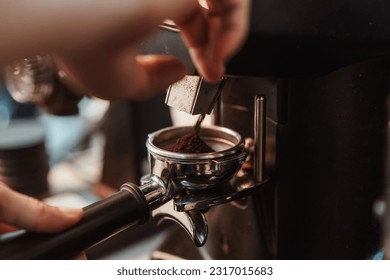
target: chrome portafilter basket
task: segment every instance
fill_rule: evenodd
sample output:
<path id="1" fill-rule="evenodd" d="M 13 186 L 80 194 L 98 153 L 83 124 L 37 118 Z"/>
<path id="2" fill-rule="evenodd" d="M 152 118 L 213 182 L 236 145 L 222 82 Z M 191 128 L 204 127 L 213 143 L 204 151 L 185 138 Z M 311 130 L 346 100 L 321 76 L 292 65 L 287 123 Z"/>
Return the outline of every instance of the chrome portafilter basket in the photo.
<path id="1" fill-rule="evenodd" d="M 152 174 L 156 175 L 163 179 L 166 183 L 176 191 L 182 189 L 195 191 L 215 188 L 220 186 L 234 175 L 240 168 L 246 157 L 244 150 L 244 143 L 239 134 L 227 128 L 213 126 L 215 127 L 203 127 L 199 133 L 200 138 L 215 151 L 208 153 L 182 153 L 172 152 L 172 149 L 177 139 L 191 132 L 194 127 L 172 127 L 163 129 L 149 135 L 146 145 L 149 155 L 150 170 Z"/>
<path id="2" fill-rule="evenodd" d="M 207 237 L 207 222 L 202 212 L 210 207 L 239 198 L 239 192 L 229 184 L 230 179 L 236 174 L 245 160 L 247 155 L 244 149 L 244 142 L 238 133 L 225 127 L 202 127 L 198 136 L 215 151 L 210 153 L 182 153 L 172 152 L 172 148 L 179 138 L 189 133 L 193 127 L 171 127 L 163 129 L 149 135 L 146 145 L 148 152 L 151 174 L 143 177 L 141 189 L 145 186 L 155 185 L 156 192 L 163 192 L 160 200 L 152 214 L 159 222 L 167 219 L 175 221 L 183 227 L 191 237 L 197 246 L 203 245 Z"/>
<path id="3" fill-rule="evenodd" d="M 173 220 L 183 227 L 197 246 L 202 246 L 206 242 L 208 230 L 207 222 L 204 214 L 210 207 L 232 201 L 249 195 L 258 190 L 263 184 L 256 183 L 251 176 L 238 172 L 248 156 L 244 142 L 239 133 L 224 127 L 211 126 L 200 128 L 199 136 L 215 151 L 208 153 L 199 153 L 189 154 L 172 152 L 172 147 L 178 139 L 190 131 L 193 127 L 168 127 L 150 134 L 146 142 L 150 169 L 150 173 L 142 178 L 140 187 L 132 183 L 123 184 L 119 192 L 84 208 L 84 218 L 73 227 L 60 233 L 50 234 L 25 233 L 4 242 L 0 238 L 0 258 L 11 259 L 49 259 L 68 258 L 104 239 L 130 226 L 143 224 L 152 217 L 158 224 L 165 220 Z"/>

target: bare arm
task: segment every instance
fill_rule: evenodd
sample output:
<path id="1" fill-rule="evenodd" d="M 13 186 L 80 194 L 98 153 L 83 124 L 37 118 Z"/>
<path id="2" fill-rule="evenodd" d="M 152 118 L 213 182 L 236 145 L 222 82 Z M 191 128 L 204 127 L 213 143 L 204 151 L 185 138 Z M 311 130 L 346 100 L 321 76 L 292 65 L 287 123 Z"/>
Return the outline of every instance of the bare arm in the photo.
<path id="1" fill-rule="evenodd" d="M 135 99 L 147 98 L 165 89 L 171 84 L 186 75 L 184 65 L 174 57 L 160 56 L 142 56 L 137 53 L 137 46 L 140 41 L 151 34 L 164 19 L 171 19 L 177 23 L 188 46 L 195 65 L 203 76 L 210 81 L 218 80 L 223 75 L 226 61 L 238 50 L 245 38 L 248 25 L 248 21 L 250 0 L 208 0 L 209 9 L 202 8 L 197 0 L 127 0 L 105 1 L 101 0 L 65 1 L 36 0 L 32 1 L 0 0 L 0 37 L 3 42 L 0 46 L 0 65 L 8 63 L 15 59 L 42 52 L 53 53 L 58 64 L 67 73 L 69 82 L 82 93 L 94 95 L 106 99 L 130 98 Z"/>

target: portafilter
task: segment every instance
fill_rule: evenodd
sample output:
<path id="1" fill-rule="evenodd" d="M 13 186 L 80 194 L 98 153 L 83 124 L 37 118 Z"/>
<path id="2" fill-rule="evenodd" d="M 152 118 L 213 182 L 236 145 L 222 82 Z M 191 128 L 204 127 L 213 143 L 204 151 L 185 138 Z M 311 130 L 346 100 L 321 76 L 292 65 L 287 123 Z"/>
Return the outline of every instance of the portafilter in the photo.
<path id="1" fill-rule="evenodd" d="M 239 133 L 225 127 L 211 126 L 200 128 L 199 136 L 215 151 L 208 153 L 198 153 L 190 154 L 171 152 L 172 147 L 177 139 L 186 134 L 193 127 L 170 127 L 159 130 L 149 135 L 146 143 L 150 168 L 150 173 L 142 178 L 140 186 L 132 183 L 124 183 L 118 192 L 102 200 L 96 202 L 84 208 L 84 216 L 81 221 L 74 226 L 60 233 L 48 234 L 24 232 L 0 241 L 0 259 L 59 259 L 70 258 L 98 242 L 131 226 L 143 224 L 153 216 L 158 223 L 167 219 L 175 221 L 181 225 L 191 237 L 197 246 L 202 246 L 206 241 L 208 228 L 204 213 L 209 207 L 235 200 L 247 196 L 257 190 L 260 185 L 254 183 L 250 178 L 238 178 L 237 174 L 247 157 L 244 142 Z"/>

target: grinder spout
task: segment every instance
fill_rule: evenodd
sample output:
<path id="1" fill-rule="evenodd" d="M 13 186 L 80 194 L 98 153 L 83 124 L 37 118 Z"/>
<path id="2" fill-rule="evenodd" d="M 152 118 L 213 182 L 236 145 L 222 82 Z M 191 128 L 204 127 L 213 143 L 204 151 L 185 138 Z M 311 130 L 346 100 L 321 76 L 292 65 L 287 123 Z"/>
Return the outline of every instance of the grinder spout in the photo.
<path id="1" fill-rule="evenodd" d="M 165 103 L 169 106 L 173 107 L 179 110 L 193 115 L 202 114 L 210 114 L 216 103 L 225 83 L 225 78 L 214 84 L 206 82 L 202 77 L 187 75 L 181 80 L 173 84 L 168 88 Z"/>

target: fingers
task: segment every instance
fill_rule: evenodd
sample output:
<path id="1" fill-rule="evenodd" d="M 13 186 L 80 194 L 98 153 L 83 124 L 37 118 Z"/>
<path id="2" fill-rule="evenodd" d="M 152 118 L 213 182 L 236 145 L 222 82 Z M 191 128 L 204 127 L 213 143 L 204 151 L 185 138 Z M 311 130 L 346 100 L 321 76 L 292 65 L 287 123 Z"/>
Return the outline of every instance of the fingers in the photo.
<path id="1" fill-rule="evenodd" d="M 208 0 L 208 4 L 210 8 L 209 16 L 211 21 L 215 21 L 214 26 L 215 24 L 214 30 L 212 30 L 212 44 L 214 53 L 212 55 L 218 59 L 227 60 L 239 49 L 245 40 L 249 29 L 250 11 L 250 6 L 251 4 L 249 0 Z"/>
<path id="2" fill-rule="evenodd" d="M 18 230 L 20 228 L 17 228 L 17 227 L 2 223 L 0 223 L 0 234 L 11 232 Z"/>
<path id="3" fill-rule="evenodd" d="M 102 98 L 109 99 L 115 98 L 137 100 L 144 100 L 162 92 L 166 90 L 172 83 L 176 82 L 185 76 L 186 72 L 185 66 L 176 58 L 171 56 L 151 55 L 142 55 L 134 56 L 130 54 L 125 57 L 119 59 L 109 59 L 107 64 L 99 68 L 102 72 L 93 74 L 96 77 L 102 76 L 101 83 L 97 88 L 95 79 L 95 90 L 94 94 Z M 97 91 L 106 88 L 106 92 L 97 93 Z"/>
<path id="4" fill-rule="evenodd" d="M 200 75 L 207 81 L 212 83 L 221 80 L 221 79 L 225 73 L 225 60 L 215 58 L 210 55 L 213 51 L 210 47 L 205 48 L 190 48 L 189 53 L 194 64 Z"/>
<path id="5" fill-rule="evenodd" d="M 249 29 L 250 7 L 250 0 L 207 0 L 208 9 L 196 9 L 186 20 L 182 19 L 176 21 L 177 26 L 180 28 L 183 38 L 189 49 L 190 54 L 193 61 L 200 74 L 207 80 L 211 82 L 220 80 L 225 72 L 225 63 L 237 52 L 244 42 Z"/>
<path id="6" fill-rule="evenodd" d="M 174 21 L 181 31 L 182 37 L 186 44 L 191 48 L 201 48 L 207 45 L 209 41 L 209 35 L 208 31 L 209 27 L 209 23 L 206 14 L 207 10 L 201 6 L 197 1 L 192 10 L 185 14 L 181 13 L 172 17 Z"/>
<path id="7" fill-rule="evenodd" d="M 127 25 L 127 35 L 131 37 L 132 41 L 138 35 L 144 38 L 160 24 L 166 19 L 171 19 L 180 24 L 181 28 L 186 29 L 186 34 L 193 34 L 190 36 L 185 36 L 190 45 L 203 45 L 207 39 L 207 33 L 205 33 L 207 24 L 204 14 L 204 9 L 199 4 L 198 0 L 166 0 L 162 1 L 148 0 L 133 0 L 133 6 L 138 6 L 132 8 L 132 14 L 130 17 L 127 15 L 128 20 Z M 144 32 L 150 32 L 146 34 L 146 36 Z"/>
<path id="8" fill-rule="evenodd" d="M 92 95 L 107 100 L 127 99 L 136 100 L 142 100 L 151 97 L 164 91 L 173 83 L 184 77 L 186 73 L 185 66 L 176 58 L 168 56 L 149 55 L 141 56 L 137 56 L 135 50 L 118 52 L 104 52 L 97 54 L 87 54 L 82 57 L 56 57 L 56 64 L 68 74 L 67 79 L 67 84 L 76 91 L 83 93 L 87 95 Z M 97 56 L 100 60 L 95 60 Z"/>
<path id="9" fill-rule="evenodd" d="M 140 77 L 137 91 L 136 92 L 137 94 L 136 98 L 139 99 L 147 98 L 159 92 L 165 91 L 172 83 L 176 82 L 184 77 L 186 73 L 185 67 L 177 58 L 169 56 L 149 55 L 141 55 L 136 58 L 138 65 L 139 69 L 138 73 Z"/>
<path id="10" fill-rule="evenodd" d="M 0 185 L 0 220 L 8 224 L 31 231 L 38 232 L 53 232 L 60 231 L 74 224 L 82 218 L 83 214 L 82 209 L 62 209 L 50 206 L 34 198 L 18 193 L 3 185 Z"/>
<path id="11" fill-rule="evenodd" d="M 57 46 L 60 51 L 67 51 L 76 52 L 81 49 L 84 51 L 91 48 L 110 49 L 118 49 L 135 46 L 143 39 L 151 35 L 164 20 L 176 17 L 188 19 L 198 8 L 198 0 L 144 0 L 120 1 L 86 0 L 81 3 L 78 1 L 72 0 L 71 2 L 67 1 L 61 2 L 60 8 L 55 8 L 63 12 L 57 12 L 64 17 L 63 23 L 56 21 L 56 28 L 52 28 L 52 35 L 58 43 Z M 48 26 L 53 19 L 47 20 Z M 69 21 L 69 15 L 75 20 Z M 96 7 L 92 13 L 91 7 Z"/>

